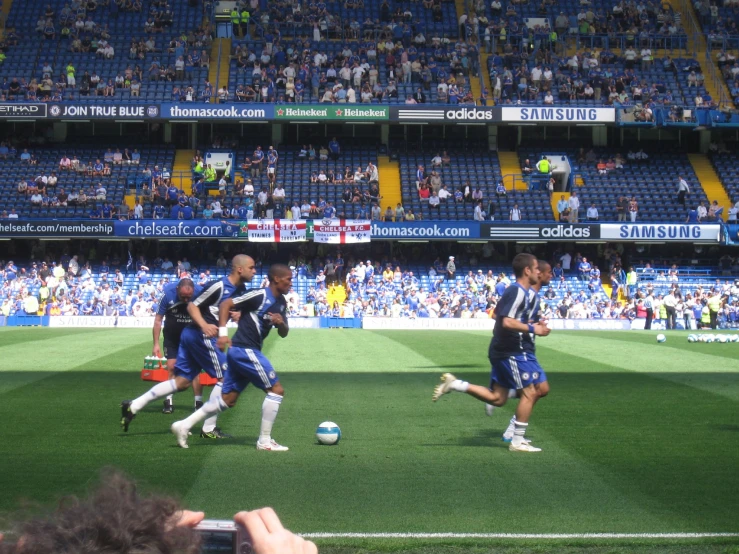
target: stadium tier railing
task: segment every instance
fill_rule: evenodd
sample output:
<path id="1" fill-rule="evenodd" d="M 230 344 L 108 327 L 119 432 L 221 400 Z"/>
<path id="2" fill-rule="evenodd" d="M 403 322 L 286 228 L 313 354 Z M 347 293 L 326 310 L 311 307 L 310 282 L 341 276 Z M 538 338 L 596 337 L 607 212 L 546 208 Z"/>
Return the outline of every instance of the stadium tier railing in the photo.
<path id="1" fill-rule="evenodd" d="M 648 47 L 655 52 L 662 50 L 672 54 L 676 52 L 690 56 L 696 56 L 695 48 L 691 49 L 689 38 L 693 38 L 692 44 L 696 44 L 697 33 L 691 30 L 690 34 L 680 34 L 672 36 L 650 36 L 645 42 L 637 36 L 629 39 L 625 34 L 616 35 L 615 37 L 604 34 L 582 35 L 583 34 L 565 35 L 565 38 L 574 38 L 574 43 L 577 50 L 586 49 L 609 50 L 624 50 L 630 45 L 636 48 Z"/>
<path id="2" fill-rule="evenodd" d="M 732 105 L 733 103 L 726 93 L 725 82 L 723 76 L 712 58 L 710 48 L 706 50 L 704 64 L 708 71 L 708 76 L 718 94 L 718 98 L 714 99 L 719 107 Z"/>

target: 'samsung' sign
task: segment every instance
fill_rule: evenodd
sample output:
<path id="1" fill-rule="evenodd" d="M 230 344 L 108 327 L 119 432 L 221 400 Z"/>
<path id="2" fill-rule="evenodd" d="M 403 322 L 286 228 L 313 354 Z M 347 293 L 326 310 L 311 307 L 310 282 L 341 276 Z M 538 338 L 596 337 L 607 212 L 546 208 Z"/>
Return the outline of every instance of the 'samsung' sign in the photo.
<path id="1" fill-rule="evenodd" d="M 640 241 L 648 240 L 667 241 L 709 241 L 716 242 L 720 240 L 721 226 L 716 224 L 636 224 L 601 224 L 601 239 L 610 239 Z"/>
<path id="2" fill-rule="evenodd" d="M 615 108 L 593 108 L 579 107 L 575 108 L 557 107 L 502 107 L 502 122 L 540 122 L 563 123 L 611 123 L 615 122 Z"/>

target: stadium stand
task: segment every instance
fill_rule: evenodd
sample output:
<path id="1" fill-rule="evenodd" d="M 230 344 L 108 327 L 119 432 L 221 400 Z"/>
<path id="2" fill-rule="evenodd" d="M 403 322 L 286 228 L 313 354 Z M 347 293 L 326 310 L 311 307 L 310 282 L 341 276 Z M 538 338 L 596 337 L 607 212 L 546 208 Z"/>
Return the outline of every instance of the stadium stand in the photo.
<path id="1" fill-rule="evenodd" d="M 635 196 L 638 203 L 638 222 L 684 222 L 687 215 L 687 209 L 676 203 L 677 178 L 681 174 L 687 181 L 691 189 L 690 203 L 696 205 L 702 201 L 708 203 L 708 199 L 686 155 L 682 153 L 650 151 L 647 159 L 631 159 L 636 152 L 620 152 L 610 149 L 594 149 L 586 162 L 584 152 L 580 153 L 575 150 L 560 151 L 537 148 L 528 148 L 519 151 L 522 168 L 525 159 L 538 160 L 542 154 L 565 154 L 573 165 L 574 173 L 582 179 L 582 184 L 573 187 L 580 197 L 580 221 L 584 220 L 586 208 L 594 203 L 602 221 L 618 221 L 616 203 L 621 195 L 629 199 Z M 624 160 L 623 167 L 599 172 L 596 164 L 600 161 L 613 163 L 619 154 Z"/>
<path id="2" fill-rule="evenodd" d="M 215 36 L 209 4 L 198 6 L 160 1 L 145 6 L 140 2 L 94 1 L 73 9 L 60 0 L 53 0 L 46 9 L 33 2 L 14 2 L 7 21 L 6 58 L 0 69 L 0 78 L 6 99 L 125 103 L 211 101 L 344 102 L 351 82 L 356 103 L 476 103 L 478 67 L 482 61 L 494 90 L 479 94 L 497 96 L 495 81 L 500 77 L 500 102 L 545 102 L 544 84 L 535 76 L 548 65 L 553 73 L 551 90 L 554 104 L 609 105 L 649 104 L 650 108 L 676 105 L 688 109 L 708 105 L 716 98 L 710 84 L 693 86 L 691 70 L 701 79 L 701 63 L 686 56 L 688 44 L 681 14 L 668 5 L 631 6 L 612 0 L 599 0 L 586 6 L 577 1 L 510 4 L 499 10 L 483 2 L 467 2 L 465 11 L 457 11 L 453 2 L 435 0 L 419 3 L 389 4 L 380 0 L 311 3 L 303 7 L 292 1 L 256 3 L 246 30 L 225 42 L 225 51 L 212 47 Z M 709 21 L 721 29 L 729 13 Z M 351 77 L 339 76 L 345 62 L 352 71 Z M 588 80 L 593 86 L 593 94 L 585 93 Z M 221 59 L 209 59 L 220 52 Z"/>
<path id="3" fill-rule="evenodd" d="M 88 218 L 92 210 L 103 210 L 105 205 L 111 205 L 118 210 L 129 190 L 141 190 L 141 183 L 151 180 L 142 173 L 148 168 L 155 171 L 171 169 L 175 150 L 169 146 L 134 149 L 119 148 L 115 145 L 103 146 L 97 144 L 84 147 L 78 146 L 27 149 L 31 162 L 22 159 L 23 151 L 18 157 L 10 156 L 3 160 L 4 179 L 0 184 L 0 212 L 15 210 L 21 217 L 42 218 L 61 218 L 65 217 Z M 41 192 L 42 202 L 37 205 L 32 204 L 30 191 L 34 186 L 46 192 Z M 84 193 L 87 200 L 81 203 L 72 197 L 65 207 L 63 198 L 64 194 Z M 103 175 L 97 175 L 94 167 L 98 160 L 103 168 Z M 60 162 L 65 157 L 70 161 L 69 169 L 62 169 Z M 20 192 L 22 181 L 30 188 L 25 192 Z M 49 178 L 57 178 L 56 185 L 49 185 Z M 105 190 L 105 195 L 97 194 L 101 184 Z M 124 153 L 132 158 L 130 163 L 123 160 Z M 117 153 L 121 155 L 121 163 L 114 161 Z M 110 175 L 104 175 L 107 169 Z M 0 146 L 0 157 L 3 150 Z"/>
<path id="4" fill-rule="evenodd" d="M 193 97 L 201 97 L 208 74 L 207 60 L 212 39 L 210 29 L 203 26 L 203 6 L 191 7 L 188 2 L 152 2 L 143 6 L 141 2 L 89 2 L 74 9 L 64 0 L 52 0 L 44 6 L 37 2 L 14 1 L 6 25 L 13 30 L 4 38 L 8 46 L 7 57 L 0 67 L 3 94 L 10 100 L 22 100 L 48 97 L 55 101 L 137 103 L 168 101 L 174 97 L 173 88 L 184 90 L 183 97 L 187 95 L 187 87 L 193 87 Z M 11 84 L 16 78 L 21 85 L 21 94 L 13 94 Z M 181 71 L 174 66 L 181 55 L 184 64 Z M 140 87 L 140 95 L 135 97 L 136 81 Z M 112 47 L 113 53 L 104 52 L 106 44 Z M 95 84 L 99 78 L 100 88 Z"/>
<path id="5" fill-rule="evenodd" d="M 651 109 L 662 108 L 669 109 L 676 105 L 694 110 L 697 106 L 708 106 L 714 100 L 705 87 L 700 65 L 695 59 L 664 57 L 639 67 L 640 62 L 632 63 L 610 51 L 604 50 L 599 53 L 584 52 L 565 58 L 523 62 L 520 57 L 495 55 L 489 57 L 487 62 L 492 82 L 500 85 L 500 95 L 495 89 L 493 96 L 504 104 L 544 104 L 546 92 L 551 91 L 551 105 L 596 106 L 632 106 L 637 104 Z M 545 71 L 551 71 L 552 75 L 548 80 Z M 596 60 L 597 64 L 593 66 L 591 60 Z M 655 121 L 650 117 L 645 121 Z"/>
<path id="6" fill-rule="evenodd" d="M 739 156 L 736 152 L 731 153 L 727 152 L 717 152 L 711 156 L 711 161 L 719 176 L 730 198 L 733 203 L 739 203 Z"/>
<path id="7" fill-rule="evenodd" d="M 342 146 L 341 155 L 336 161 L 330 157 L 324 160 L 320 160 L 320 146 L 326 147 L 328 140 L 323 144 L 312 144 L 317 156 L 313 160 L 300 156 L 300 149 L 292 147 L 279 152 L 280 157 L 276 180 L 285 186 L 285 201 L 282 208 L 278 206 L 274 217 L 288 217 L 287 212 L 295 201 L 300 204 L 313 202 L 320 209 L 330 202 L 336 208 L 336 213 L 349 218 L 369 217 L 370 213 L 372 198 L 377 198 L 377 191 L 372 192 L 371 182 L 377 182 L 377 175 L 373 180 L 367 171 L 371 164 L 377 169 L 377 147 Z M 262 171 L 259 175 L 243 176 L 252 182 L 256 196 L 262 190 L 273 192 L 269 184 L 266 171 Z M 226 205 L 232 206 L 236 203 L 243 203 L 244 197 L 232 192 L 227 195 Z M 240 165 L 247 156 L 252 157 L 253 149 L 241 149 L 236 152 L 236 159 Z M 344 197 L 348 187 L 351 192 L 351 198 Z"/>
<path id="8" fill-rule="evenodd" d="M 439 259 L 425 263 L 402 263 L 385 259 L 373 261 L 373 277 L 363 279 L 356 277 L 367 268 L 362 260 L 347 259 L 348 271 L 342 276 L 347 290 L 346 298 L 340 305 L 331 303 L 333 291 L 322 270 L 329 258 L 317 258 L 309 262 L 294 256 L 289 262 L 294 268 L 294 288 L 288 296 L 290 316 L 330 315 L 336 317 L 382 316 L 393 317 L 437 317 L 429 311 L 437 312 L 438 317 L 489 318 L 501 291 L 495 287 L 499 282 L 506 283 L 513 278 L 508 266 L 487 265 L 481 268 L 471 259 L 459 264 L 455 278 L 450 280 L 445 276 L 444 263 Z M 30 295 L 42 299 L 41 311 L 48 315 L 129 315 L 144 316 L 156 309 L 157 298 L 163 286 L 177 278 L 177 274 L 191 263 L 189 272 L 197 283 L 226 275 L 223 263 L 189 262 L 183 257 L 169 268 L 167 258 L 152 260 L 150 269 L 141 258 L 127 268 L 116 259 L 113 267 L 105 261 L 100 265 L 80 264 L 78 276 L 67 275 L 63 280 L 51 280 L 44 288 L 39 275 L 50 268 L 37 261 L 7 262 L 0 272 L 0 311 L 5 315 L 25 315 L 23 299 Z M 618 288 L 611 298 L 601 284 L 599 269 L 583 276 L 567 272 L 554 280 L 549 288 L 543 291 L 544 312 L 548 318 L 635 318 L 635 308 L 617 300 Z M 717 266 L 653 267 L 648 263 L 637 268 L 639 276 L 638 290 L 654 293 L 655 299 L 667 292 L 673 283 L 699 297 L 703 291 L 718 290 L 731 297 L 720 321 L 723 327 L 736 327 L 739 313 L 739 286 L 721 278 L 722 272 Z M 267 275 L 261 268 L 253 282 L 264 284 Z M 59 258 L 59 267 L 68 260 Z M 418 303 L 409 297 L 419 297 Z"/>
<path id="9" fill-rule="evenodd" d="M 424 219 L 459 219 L 473 220 L 475 203 L 474 194 L 478 189 L 482 196 L 483 209 L 489 216 L 491 200 L 495 206 L 495 219 L 507 221 L 513 208 L 517 203 L 523 221 L 552 221 L 553 217 L 548 195 L 545 191 L 523 189 L 511 191 L 504 195 L 496 193 L 497 186 L 503 179 L 497 154 L 489 152 L 449 149 L 448 153 L 452 160 L 451 164 L 432 167 L 431 161 L 440 151 L 422 151 L 400 155 L 403 206 L 413 208 L 414 213 L 421 213 Z M 431 207 L 428 200 L 421 198 L 418 183 L 418 167 L 423 165 L 430 185 L 434 189 L 432 171 L 436 171 L 441 180 L 440 185 L 446 188 L 452 196 L 448 199 L 440 202 L 438 210 Z M 466 197 L 464 188 L 470 186 Z M 455 193 L 461 194 L 462 198 L 455 198 Z"/>

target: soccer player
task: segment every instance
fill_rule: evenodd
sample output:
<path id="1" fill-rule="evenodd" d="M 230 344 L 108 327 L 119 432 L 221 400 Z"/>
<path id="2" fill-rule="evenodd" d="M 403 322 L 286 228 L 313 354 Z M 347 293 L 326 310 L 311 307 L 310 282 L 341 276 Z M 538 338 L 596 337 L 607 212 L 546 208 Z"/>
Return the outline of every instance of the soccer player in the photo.
<path id="1" fill-rule="evenodd" d="M 492 367 L 491 376 L 491 388 L 472 384 L 458 379 L 450 373 L 443 374 L 441 378 L 442 383 L 436 386 L 432 398 L 435 402 L 443 395 L 454 391 L 466 393 L 484 402 L 500 407 L 508 401 L 510 389 L 515 389 L 520 399 L 517 409 L 514 434 L 508 450 L 523 452 L 537 452 L 542 451 L 524 440 L 528 422 L 534 406 L 539 397 L 536 391 L 536 383 L 546 380 L 545 374 L 528 347 L 523 344 L 531 339 L 531 335 L 546 336 L 550 333 L 549 328 L 541 322 L 530 324 L 534 298 L 530 291 L 531 287 L 538 282 L 538 261 L 532 254 L 520 253 L 513 259 L 513 266 L 516 282 L 505 290 L 496 308 L 496 321 L 488 355 Z"/>
<path id="2" fill-rule="evenodd" d="M 231 296 L 238 286 L 245 282 L 251 281 L 256 272 L 254 260 L 247 255 L 238 255 L 233 258 L 230 274 L 224 278 L 208 282 L 198 296 L 188 303 L 187 308 L 193 322 L 183 329 L 174 370 L 175 378 L 158 384 L 135 400 L 121 402 L 122 415 L 121 424 L 125 433 L 138 412 L 152 401 L 187 389 L 202 369 L 218 380 L 211 393 L 210 398 L 220 397 L 226 359 L 224 354 L 216 348 L 216 338 L 219 332 L 218 325 L 219 304 Z M 213 439 L 228 438 L 216 426 L 216 416 L 204 421 L 200 437 Z"/>
<path id="3" fill-rule="evenodd" d="M 542 287 L 548 286 L 552 278 L 552 269 L 550 263 L 539 259 L 538 264 L 539 275 L 537 284 L 533 285 L 530 290 L 534 304 L 531 311 L 530 322 L 533 324 L 541 322 L 546 325 L 546 321 L 542 321 L 540 314 L 540 299 L 539 294 Z M 537 401 L 547 395 L 550 389 L 546 376 L 542 370 L 538 381 L 534 384 L 538 396 Z M 501 439 L 505 442 L 511 442 L 514 435 L 516 418 L 515 412 Z M 531 341 L 524 341 L 524 350 L 535 358 L 535 335 L 530 335 Z M 487 415 L 492 415 L 492 405 L 486 405 Z M 509 392 L 509 397 L 512 398 L 511 393 L 515 395 L 518 391 L 513 390 Z M 529 440 L 524 438 L 524 441 L 529 442 Z"/>
<path id="4" fill-rule="evenodd" d="M 288 447 L 280 445 L 272 439 L 271 432 L 284 395 L 284 390 L 270 362 L 261 351 L 263 342 L 273 327 L 277 329 L 279 336 L 285 338 L 289 331 L 287 319 L 285 294 L 292 288 L 292 272 L 288 266 L 276 263 L 269 269 L 269 284 L 266 288 L 247 291 L 242 287 L 232 297 L 225 300 L 220 307 L 218 347 L 224 349 L 232 344 L 227 353 L 228 371 L 225 376 L 221 396 L 212 396 L 205 405 L 185 419 L 172 424 L 171 430 L 181 448 L 188 448 L 187 439 L 191 428 L 204 419 L 213 417 L 236 404 L 241 392 L 251 383 L 266 393 L 262 408 L 260 435 L 256 446 L 257 450 L 276 451 L 287 451 Z M 226 325 L 231 310 L 241 311 L 236 334 L 231 342 L 228 337 Z"/>
<path id="5" fill-rule="evenodd" d="M 166 366 L 169 379 L 174 379 L 174 368 L 182 332 L 185 327 L 193 322 L 186 306 L 193 296 L 197 296 L 201 291 L 201 287 L 196 285 L 190 278 L 183 278 L 177 283 L 170 283 L 165 286 L 159 302 L 153 328 L 153 356 L 161 359 L 162 353 L 160 342 L 160 336 L 162 332 L 162 326 L 164 322 L 164 355 L 167 359 Z M 199 377 L 197 375 L 192 383 L 194 393 L 195 409 L 199 409 L 203 404 L 202 399 L 202 388 Z M 163 414 L 173 414 L 173 393 L 165 397 Z"/>

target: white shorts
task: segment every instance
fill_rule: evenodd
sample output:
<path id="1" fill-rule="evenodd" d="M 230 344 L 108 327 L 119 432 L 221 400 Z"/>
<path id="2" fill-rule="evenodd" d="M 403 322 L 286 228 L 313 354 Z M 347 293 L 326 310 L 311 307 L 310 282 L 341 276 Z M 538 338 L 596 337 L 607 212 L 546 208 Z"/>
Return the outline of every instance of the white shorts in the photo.
<path id="1" fill-rule="evenodd" d="M 268 174 L 274 174 L 275 172 L 275 167 L 268 167 L 267 170 Z"/>

